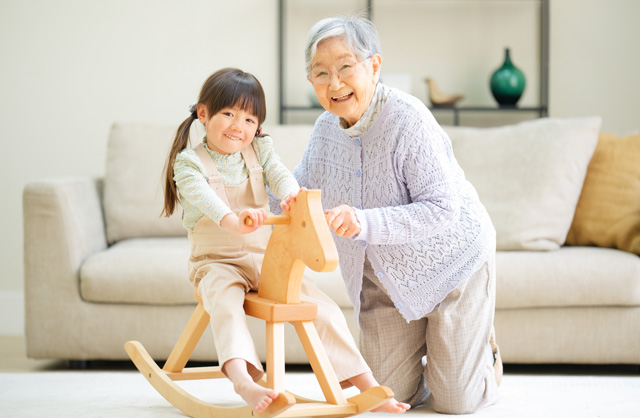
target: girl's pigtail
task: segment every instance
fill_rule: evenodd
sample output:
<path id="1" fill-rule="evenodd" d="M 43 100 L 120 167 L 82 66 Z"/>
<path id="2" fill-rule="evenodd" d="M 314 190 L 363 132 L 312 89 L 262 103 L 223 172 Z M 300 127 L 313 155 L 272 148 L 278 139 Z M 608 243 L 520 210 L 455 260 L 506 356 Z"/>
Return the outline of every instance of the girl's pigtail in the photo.
<path id="1" fill-rule="evenodd" d="M 164 170 L 164 207 L 161 216 L 170 217 L 175 210 L 178 199 L 178 195 L 176 185 L 174 179 L 174 172 L 173 167 L 178 153 L 188 146 L 190 128 L 193 121 L 197 119 L 197 115 L 193 105 L 189 110 L 192 112 L 188 118 L 184 120 L 177 130 L 176 135 L 169 153 Z"/>

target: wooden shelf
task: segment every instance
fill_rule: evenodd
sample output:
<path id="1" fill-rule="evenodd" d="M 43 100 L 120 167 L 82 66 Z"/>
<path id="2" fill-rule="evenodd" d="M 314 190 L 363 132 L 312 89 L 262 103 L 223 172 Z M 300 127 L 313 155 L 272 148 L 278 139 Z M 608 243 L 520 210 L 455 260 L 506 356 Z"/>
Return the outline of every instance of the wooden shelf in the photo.
<path id="1" fill-rule="evenodd" d="M 540 57 L 539 61 L 540 67 L 540 101 L 538 106 L 513 107 L 491 106 L 455 106 L 451 107 L 429 106 L 430 111 L 451 111 L 454 115 L 454 125 L 459 125 L 459 113 L 464 112 L 528 112 L 537 113 L 538 117 L 544 117 L 548 115 L 549 58 L 549 0 L 525 0 L 529 1 L 537 1 L 540 5 Z M 290 106 L 285 104 L 286 77 L 285 72 L 285 38 L 284 33 L 286 0 L 278 0 L 279 48 L 279 123 L 286 123 L 286 113 L 293 111 L 324 111 L 320 105 L 297 106 Z M 374 0 L 366 0 L 366 5 L 363 11 L 367 16 L 373 20 L 373 6 Z"/>

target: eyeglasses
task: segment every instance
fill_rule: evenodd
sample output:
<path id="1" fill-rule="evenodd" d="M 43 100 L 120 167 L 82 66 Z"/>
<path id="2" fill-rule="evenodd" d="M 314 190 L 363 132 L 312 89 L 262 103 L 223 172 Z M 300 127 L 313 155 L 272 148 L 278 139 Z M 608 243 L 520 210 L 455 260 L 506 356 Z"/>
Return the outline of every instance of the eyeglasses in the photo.
<path id="1" fill-rule="evenodd" d="M 355 74 L 358 64 L 362 63 L 372 57 L 367 58 L 357 62 L 349 61 L 343 62 L 337 68 L 339 69 L 333 71 L 322 68 L 316 68 L 312 70 L 308 77 L 311 82 L 315 85 L 325 85 L 330 84 L 332 78 L 331 74 L 334 74 L 341 80 L 347 79 Z"/>

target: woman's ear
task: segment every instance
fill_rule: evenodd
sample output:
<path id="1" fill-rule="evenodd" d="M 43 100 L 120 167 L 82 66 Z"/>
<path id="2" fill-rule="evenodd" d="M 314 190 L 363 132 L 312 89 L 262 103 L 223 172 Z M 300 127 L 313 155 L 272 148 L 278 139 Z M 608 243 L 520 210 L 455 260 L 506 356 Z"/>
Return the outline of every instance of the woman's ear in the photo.
<path id="1" fill-rule="evenodd" d="M 197 111 L 196 109 L 198 119 L 201 123 L 205 124 L 208 119 L 208 113 L 207 109 L 205 105 L 201 103 L 200 102 L 197 106 Z"/>
<path id="2" fill-rule="evenodd" d="M 372 62 L 373 76 L 373 81 L 375 85 L 379 80 L 380 76 L 380 72 L 382 60 L 381 56 L 378 54 L 374 54 L 371 58 Z"/>

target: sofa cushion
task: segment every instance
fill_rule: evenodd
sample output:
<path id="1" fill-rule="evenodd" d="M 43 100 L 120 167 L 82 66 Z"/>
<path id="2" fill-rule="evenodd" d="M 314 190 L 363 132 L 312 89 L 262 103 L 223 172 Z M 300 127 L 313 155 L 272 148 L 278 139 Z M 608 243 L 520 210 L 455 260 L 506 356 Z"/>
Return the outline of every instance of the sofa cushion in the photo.
<path id="1" fill-rule="evenodd" d="M 195 304 L 194 289 L 187 279 L 187 269 L 190 247 L 187 237 L 169 237 L 165 238 L 147 238 L 121 240 L 104 251 L 94 254 L 83 263 L 80 272 L 80 290 L 83 299 L 92 302 L 125 303 L 159 305 Z M 339 268 L 332 272 L 317 273 L 308 269 L 305 274 L 313 280 L 317 286 L 333 299 L 340 307 L 348 308 L 352 307 Z"/>
<path id="2" fill-rule="evenodd" d="M 640 306 L 640 257 L 624 251 L 593 247 L 563 247 L 558 250 L 545 252 L 519 251 L 498 251 L 496 261 L 497 281 L 496 309 L 590 306 Z"/>
<path id="3" fill-rule="evenodd" d="M 108 144 L 105 180 L 104 203 L 106 229 L 108 242 L 113 243 L 127 238 L 170 236 L 186 236 L 186 232 L 182 226 L 181 217 L 182 210 L 179 206 L 170 218 L 160 217 L 164 202 L 164 180 L 163 175 L 164 165 L 178 126 L 162 126 L 127 123 L 116 123 L 112 127 Z M 313 125 L 274 125 L 265 127 L 265 132 L 273 136 L 275 149 L 287 167 L 292 170 L 301 159 L 312 129 Z M 205 134 L 201 124 L 194 123 L 190 133 L 192 146 L 200 142 Z"/>
<path id="4" fill-rule="evenodd" d="M 122 240 L 103 251 L 94 254 L 83 263 L 80 272 L 80 288 L 83 299 L 94 302 L 156 304 L 186 304 L 195 303 L 194 290 L 187 277 L 187 265 L 189 257 L 190 247 L 187 237 L 168 237 L 166 238 L 143 238 Z"/>
<path id="5" fill-rule="evenodd" d="M 546 118 L 495 128 L 443 127 L 451 139 L 455 155 L 467 178 L 476 188 L 481 200 L 488 210 L 497 232 L 497 249 L 502 250 L 553 250 L 564 244 L 570 226 L 589 162 L 596 145 L 601 119 L 596 117 L 563 119 Z"/>
<path id="6" fill-rule="evenodd" d="M 127 238 L 169 236 L 186 236 L 186 232 L 182 225 L 180 208 L 169 218 L 161 217 L 164 201 L 163 171 L 165 162 L 177 128 L 139 124 L 113 124 L 108 143 L 105 179 L 104 202 L 105 221 L 108 242 L 113 243 Z"/>
<path id="7" fill-rule="evenodd" d="M 640 134 L 620 138 L 614 135 L 601 133 L 593 156 L 589 165 L 581 195 L 577 205 L 572 225 L 567 237 L 567 245 L 594 245 L 602 247 L 616 248 L 640 255 Z"/>

